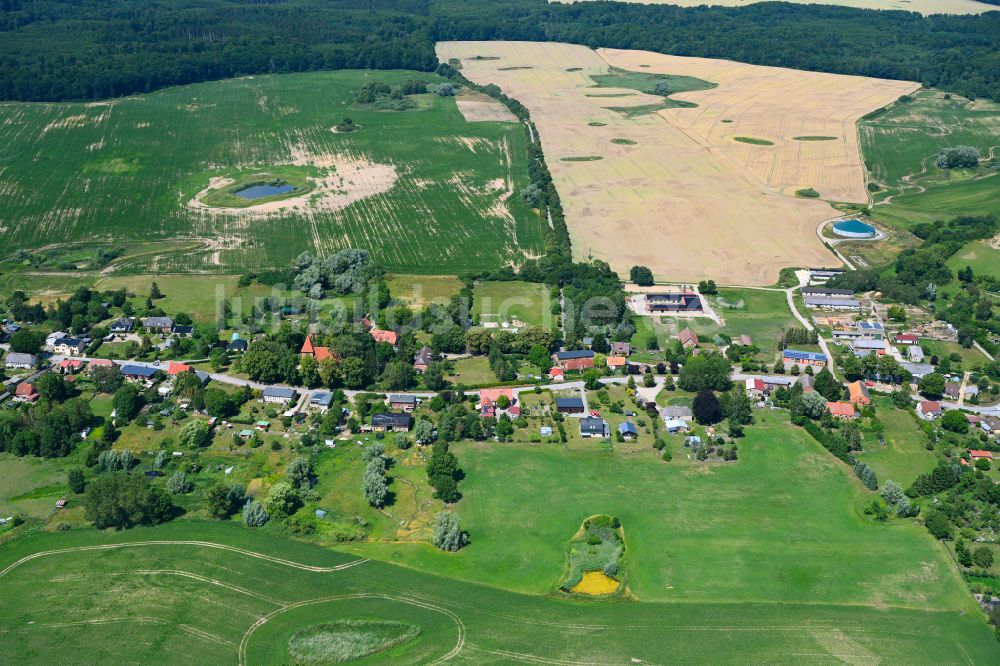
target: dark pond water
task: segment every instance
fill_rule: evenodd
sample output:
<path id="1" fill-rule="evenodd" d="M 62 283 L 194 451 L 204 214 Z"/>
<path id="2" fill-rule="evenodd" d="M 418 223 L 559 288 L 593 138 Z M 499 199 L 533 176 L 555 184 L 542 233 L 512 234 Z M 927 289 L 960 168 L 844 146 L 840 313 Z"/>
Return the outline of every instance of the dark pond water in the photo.
<path id="1" fill-rule="evenodd" d="M 246 199 L 256 199 L 289 193 L 295 189 L 293 185 L 287 184 L 259 184 L 252 185 L 237 191 L 234 194 Z"/>

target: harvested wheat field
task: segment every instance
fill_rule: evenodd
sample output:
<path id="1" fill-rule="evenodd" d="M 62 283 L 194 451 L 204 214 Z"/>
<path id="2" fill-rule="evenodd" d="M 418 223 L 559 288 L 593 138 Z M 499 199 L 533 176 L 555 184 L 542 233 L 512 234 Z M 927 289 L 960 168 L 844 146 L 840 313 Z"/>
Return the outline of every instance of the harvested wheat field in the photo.
<path id="1" fill-rule="evenodd" d="M 793 196 L 800 189 L 812 188 L 829 201 L 866 202 L 867 195 L 856 126 L 860 117 L 920 88 L 916 83 L 758 66 L 723 60 L 662 55 L 644 51 L 599 49 L 598 54 L 611 66 L 629 70 L 696 77 L 718 83 L 718 87 L 708 90 L 677 93 L 671 97 L 697 104 L 697 108 L 676 108 L 659 111 L 664 118 L 703 144 L 721 152 L 745 168 L 760 184 Z M 745 140 L 749 137 L 773 144 L 765 145 Z"/>
<path id="2" fill-rule="evenodd" d="M 605 108 L 658 107 L 664 98 L 625 88 L 596 88 L 591 76 L 609 73 L 609 65 L 598 53 L 583 46 L 548 43 L 498 42 L 442 42 L 437 45 L 440 60 L 461 59 L 464 75 L 479 83 L 494 83 L 527 106 L 540 133 L 550 169 L 561 196 L 577 258 L 593 257 L 608 261 L 616 271 L 625 275 L 632 265 L 648 265 L 658 279 L 691 281 L 709 277 L 726 284 L 764 285 L 775 282 L 781 267 L 828 264 L 834 260 L 814 233 L 819 222 L 837 215 L 824 201 L 791 198 L 761 184 L 760 180 L 724 152 L 694 137 L 656 113 L 631 114 Z M 809 151 L 824 142 L 803 142 Z M 677 113 L 696 112 L 700 109 L 677 109 Z"/>
<path id="3" fill-rule="evenodd" d="M 996 6 L 973 0 L 824 0 L 818 3 L 814 0 L 785 0 L 795 4 L 821 4 L 865 9 L 894 10 L 917 12 L 924 15 L 939 14 L 978 14 L 997 10 Z M 768 0 L 623 0 L 640 4 L 666 4 L 690 7 L 703 5 L 726 6 L 742 6 Z M 586 0 L 549 0 L 559 2 L 573 2 Z"/>

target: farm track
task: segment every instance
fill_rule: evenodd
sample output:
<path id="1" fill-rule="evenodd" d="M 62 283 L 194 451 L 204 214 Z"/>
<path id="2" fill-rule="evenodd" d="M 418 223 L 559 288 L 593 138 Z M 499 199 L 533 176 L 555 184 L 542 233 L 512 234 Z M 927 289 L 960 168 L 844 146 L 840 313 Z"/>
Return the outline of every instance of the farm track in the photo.
<path id="1" fill-rule="evenodd" d="M 79 552 L 122 549 L 136 547 L 165 546 L 183 545 L 215 549 L 236 553 L 257 559 L 302 570 L 323 573 L 327 573 L 344 570 L 368 562 L 367 557 L 331 567 L 325 567 L 301 564 L 293 561 L 222 544 L 212 542 L 183 540 L 179 541 L 163 540 L 137 542 L 74 547 L 48 551 L 43 551 L 26 556 L 16 561 L 0 571 L 0 578 L 24 563 L 42 557 Z"/>

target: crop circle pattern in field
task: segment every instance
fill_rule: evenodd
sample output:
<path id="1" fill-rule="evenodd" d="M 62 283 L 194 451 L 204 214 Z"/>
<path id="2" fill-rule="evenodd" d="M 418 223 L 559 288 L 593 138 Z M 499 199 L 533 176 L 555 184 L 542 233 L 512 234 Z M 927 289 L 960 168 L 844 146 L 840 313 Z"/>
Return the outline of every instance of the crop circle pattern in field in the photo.
<path id="1" fill-rule="evenodd" d="M 379 655 L 386 661 L 395 664 L 418 664 L 439 663 L 456 655 L 465 645 L 465 628 L 460 618 L 447 609 L 419 599 L 375 594 L 355 594 L 323 598 L 298 602 L 278 609 L 262 617 L 247 630 L 240 644 L 238 661 L 242 665 L 277 663 L 297 663 L 288 652 L 293 637 L 325 623 L 334 624 L 347 621 L 392 622 L 419 628 L 419 635 L 365 656 Z M 324 663 L 349 663 L 332 660 Z"/>

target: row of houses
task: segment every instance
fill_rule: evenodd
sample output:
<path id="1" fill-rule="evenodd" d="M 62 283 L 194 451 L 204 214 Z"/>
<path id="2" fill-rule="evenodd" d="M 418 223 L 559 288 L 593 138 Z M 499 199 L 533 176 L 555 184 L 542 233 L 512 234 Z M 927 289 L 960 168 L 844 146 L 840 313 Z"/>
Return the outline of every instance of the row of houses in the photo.
<path id="1" fill-rule="evenodd" d="M 115 320 L 109 327 L 109 333 L 116 335 L 122 335 L 134 332 L 139 326 L 147 332 L 167 335 L 190 336 L 193 332 L 193 325 L 177 325 L 171 317 L 163 316 L 154 316 L 140 320 L 134 317 L 125 317 Z"/>

